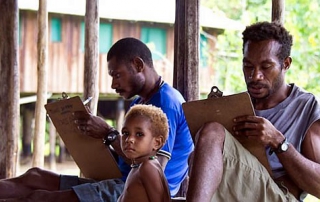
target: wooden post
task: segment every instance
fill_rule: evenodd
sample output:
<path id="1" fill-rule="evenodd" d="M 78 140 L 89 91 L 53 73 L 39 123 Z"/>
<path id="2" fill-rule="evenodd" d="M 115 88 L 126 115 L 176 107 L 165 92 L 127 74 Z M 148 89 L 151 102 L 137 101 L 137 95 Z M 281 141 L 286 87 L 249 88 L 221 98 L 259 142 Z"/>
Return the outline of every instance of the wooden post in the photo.
<path id="1" fill-rule="evenodd" d="M 0 179 L 12 177 L 16 176 L 16 166 L 18 163 L 18 150 L 19 128 L 19 96 L 20 92 L 19 87 L 19 78 L 18 55 L 18 5 L 17 0 L 0 0 L 0 11 L 1 15 L 0 20 L 0 94 L 0 132 L 1 136 L 0 147 Z"/>
<path id="2" fill-rule="evenodd" d="M 37 51 L 37 59 L 38 57 L 37 68 L 38 81 L 37 84 L 37 99 L 35 113 L 35 126 L 33 146 L 33 162 L 32 166 L 40 167 L 44 167 L 44 152 L 45 136 L 46 116 L 46 112 L 44 106 L 47 102 L 47 63 L 48 41 L 48 19 L 47 4 L 47 0 L 39 0 L 38 19 L 38 28 Z"/>
<path id="3" fill-rule="evenodd" d="M 24 106 L 20 108 L 22 112 L 22 157 L 30 160 L 32 159 L 28 157 L 32 157 L 31 149 L 31 145 L 33 137 L 33 130 L 34 126 L 33 122 L 34 114 L 34 109 L 29 109 L 31 108 L 26 105 L 31 105 L 32 104 L 27 104 Z"/>
<path id="4" fill-rule="evenodd" d="M 199 0 L 176 0 L 176 4 L 174 40 L 174 73 L 173 86 L 180 91 L 186 100 L 187 101 L 197 100 L 199 97 L 199 69 L 198 71 L 199 63 Z"/>
<path id="5" fill-rule="evenodd" d="M 284 24 L 285 6 L 285 0 L 272 0 L 272 19 L 273 23 L 275 21 L 281 22 L 279 23 Z"/>
<path id="6" fill-rule="evenodd" d="M 117 101 L 116 119 L 116 127 L 117 131 L 121 131 L 123 124 L 125 114 L 125 110 L 124 103 L 125 105 L 123 98 L 119 98 Z"/>
<path id="7" fill-rule="evenodd" d="M 92 101 L 89 104 L 92 113 L 96 115 L 97 109 L 97 105 L 99 94 L 98 83 L 99 73 L 98 69 L 99 65 L 99 59 L 98 61 L 99 53 L 99 42 L 98 38 L 99 30 L 99 25 L 98 0 L 86 0 L 85 28 L 85 43 L 84 76 L 84 99 L 85 99 L 91 96 L 93 97 Z"/>
<path id="8" fill-rule="evenodd" d="M 49 141 L 50 145 L 49 162 L 49 169 L 51 170 L 55 170 L 56 168 L 56 157 L 55 153 L 56 145 L 56 140 L 57 134 L 56 129 L 52 122 L 50 120 L 49 127 Z"/>

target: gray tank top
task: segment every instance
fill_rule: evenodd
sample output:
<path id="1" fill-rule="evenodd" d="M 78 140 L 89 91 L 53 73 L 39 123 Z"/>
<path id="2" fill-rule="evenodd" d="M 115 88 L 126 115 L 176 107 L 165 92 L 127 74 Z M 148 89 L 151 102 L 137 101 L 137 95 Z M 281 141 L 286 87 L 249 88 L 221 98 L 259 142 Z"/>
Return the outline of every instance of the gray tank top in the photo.
<path id="1" fill-rule="evenodd" d="M 316 121 L 320 119 L 320 107 L 318 102 L 313 94 L 304 91 L 300 88 L 294 85 L 295 84 L 290 84 L 293 88 L 289 96 L 283 101 L 273 108 L 265 110 L 255 110 L 256 115 L 263 117 L 269 120 L 282 134 L 286 136 L 289 142 L 295 147 L 297 151 L 301 153 L 301 144 L 305 137 L 307 131 L 312 124 Z M 271 156 L 268 153 L 269 149 L 267 149 L 267 155 L 270 165 L 272 169 L 273 177 L 275 179 L 286 174 L 285 170 L 274 152 Z"/>

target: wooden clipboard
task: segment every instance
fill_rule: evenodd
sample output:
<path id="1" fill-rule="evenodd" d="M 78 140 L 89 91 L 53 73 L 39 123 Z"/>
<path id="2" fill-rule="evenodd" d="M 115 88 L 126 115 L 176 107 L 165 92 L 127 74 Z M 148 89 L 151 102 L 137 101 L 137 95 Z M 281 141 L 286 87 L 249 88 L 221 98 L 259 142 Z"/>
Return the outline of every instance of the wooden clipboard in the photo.
<path id="1" fill-rule="evenodd" d="M 204 123 L 213 121 L 217 122 L 221 124 L 232 134 L 233 132 L 232 128 L 234 124 L 232 120 L 236 117 L 246 115 L 255 115 L 254 111 L 249 94 L 246 92 L 237 94 L 231 95 L 218 97 L 201 100 L 187 102 L 182 105 L 190 132 L 193 138 L 194 138 L 197 132 L 202 126 Z M 265 149 L 263 145 L 256 144 L 253 140 L 240 136 L 234 136 L 241 144 L 259 160 L 261 164 L 265 166 L 271 176 L 271 168 L 267 158 Z"/>
<path id="2" fill-rule="evenodd" d="M 49 117 L 56 128 L 57 131 L 61 137 L 66 146 L 66 147 L 83 174 L 86 178 L 90 178 L 96 180 L 102 180 L 109 179 L 118 178 L 122 177 L 120 170 L 115 160 L 112 155 L 110 150 L 103 144 L 101 139 L 97 139 L 83 134 L 79 131 L 74 123 L 72 113 L 75 111 L 87 111 L 82 101 L 79 96 L 74 97 L 70 98 L 65 97 L 65 98 L 45 105 L 45 108 Z"/>

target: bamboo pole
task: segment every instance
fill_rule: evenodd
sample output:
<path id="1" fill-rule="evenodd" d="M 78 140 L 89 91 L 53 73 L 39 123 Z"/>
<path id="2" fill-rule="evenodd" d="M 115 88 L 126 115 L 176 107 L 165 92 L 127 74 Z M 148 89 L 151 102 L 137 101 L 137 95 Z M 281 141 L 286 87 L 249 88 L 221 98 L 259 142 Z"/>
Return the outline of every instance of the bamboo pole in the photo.
<path id="1" fill-rule="evenodd" d="M 97 105 L 99 94 L 98 83 L 99 73 L 98 69 L 99 65 L 99 59 L 98 61 L 99 53 L 99 35 L 98 37 L 99 31 L 99 15 L 98 8 L 99 0 L 86 0 L 85 28 L 85 43 L 84 76 L 84 99 L 87 99 L 89 97 L 93 97 L 92 101 L 89 104 L 90 109 L 93 114 L 96 114 L 97 110 Z"/>
<path id="2" fill-rule="evenodd" d="M 46 116 L 46 112 L 44 106 L 47 102 L 47 66 L 48 44 L 48 19 L 47 4 L 47 0 L 39 0 L 38 21 L 38 30 L 37 51 L 37 55 L 38 59 L 37 68 L 38 80 L 37 85 L 37 99 L 35 113 L 35 127 L 33 145 L 34 152 L 33 155 L 33 161 L 32 166 L 40 167 L 44 167 L 44 152 L 45 136 Z"/>
<path id="3" fill-rule="evenodd" d="M 272 0 L 272 14 L 271 19 L 273 22 L 276 21 L 282 23 L 280 24 L 284 24 L 285 16 L 285 0 Z"/>

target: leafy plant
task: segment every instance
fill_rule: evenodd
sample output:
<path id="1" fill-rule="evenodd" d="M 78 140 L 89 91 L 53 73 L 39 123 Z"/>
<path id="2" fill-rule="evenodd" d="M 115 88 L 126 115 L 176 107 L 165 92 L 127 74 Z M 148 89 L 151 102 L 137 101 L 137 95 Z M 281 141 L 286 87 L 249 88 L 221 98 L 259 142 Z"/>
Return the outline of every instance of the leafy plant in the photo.
<path id="1" fill-rule="evenodd" d="M 320 2 L 317 0 L 301 1 L 297 2 L 293 0 L 287 0 L 285 3 L 285 20 L 284 25 L 290 32 L 293 36 L 294 40 L 291 55 L 293 59 L 292 65 L 286 76 L 287 83 L 294 83 L 319 97 L 320 95 L 320 43 L 320 29 L 318 25 L 320 22 L 320 18 L 317 16 L 320 10 Z M 214 69 L 217 75 L 214 79 L 216 84 L 224 91 L 232 93 L 245 90 L 241 68 L 242 64 L 242 38 L 241 31 L 234 31 L 226 30 L 223 34 L 218 36 L 217 53 Z M 246 25 L 259 21 L 271 21 L 272 5 L 271 1 L 263 0 L 231 0 L 227 2 L 216 0 L 202 0 L 201 3 L 205 6 L 212 8 L 215 12 L 241 22 Z"/>

